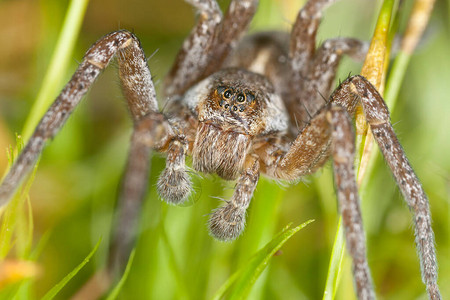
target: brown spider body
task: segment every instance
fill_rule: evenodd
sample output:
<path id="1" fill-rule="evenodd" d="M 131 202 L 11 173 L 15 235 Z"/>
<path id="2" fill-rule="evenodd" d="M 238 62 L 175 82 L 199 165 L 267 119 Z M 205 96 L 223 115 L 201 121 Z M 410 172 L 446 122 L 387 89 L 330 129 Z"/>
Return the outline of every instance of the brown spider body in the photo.
<path id="1" fill-rule="evenodd" d="M 253 140 L 263 135 L 274 134 L 284 134 L 288 128 L 287 115 L 285 107 L 280 97 L 274 93 L 274 89 L 271 83 L 261 75 L 239 69 L 225 69 L 212 75 L 187 92 L 184 98 L 190 110 L 197 119 L 199 123 L 192 149 L 193 165 L 196 170 L 207 173 L 215 173 L 227 180 L 236 179 L 242 169 L 245 159 L 251 153 Z"/>
<path id="2" fill-rule="evenodd" d="M 290 36 L 280 33 L 263 33 L 240 39 L 256 10 L 257 0 L 232 0 L 224 17 L 215 0 L 189 0 L 199 11 L 198 22 L 184 43 L 171 70 L 165 80 L 164 91 L 168 99 L 167 111 L 159 112 L 155 91 L 144 53 L 136 36 L 128 31 L 113 32 L 100 39 L 87 52 L 77 71 L 42 119 L 30 140 L 0 185 L 0 205 L 5 204 L 37 161 L 46 141 L 55 136 L 95 79 L 116 54 L 122 87 L 134 124 L 134 129 L 122 188 L 119 196 L 118 213 L 112 239 L 108 268 L 109 274 L 122 270 L 132 248 L 136 234 L 137 218 L 146 190 L 151 149 L 167 153 L 166 167 L 160 176 L 157 185 L 160 196 L 169 203 L 178 204 L 186 200 L 191 192 L 191 181 L 185 163 L 186 154 L 192 156 L 193 169 L 205 173 L 214 173 L 227 180 L 236 180 L 235 190 L 230 200 L 212 214 L 209 222 L 211 235 L 224 241 L 236 239 L 244 230 L 246 213 L 261 173 L 276 179 L 294 181 L 317 170 L 331 157 L 333 164 L 337 195 L 345 229 L 348 250 L 352 257 L 356 289 L 359 299 L 371 299 L 375 297 L 366 256 L 365 240 L 354 169 L 354 136 L 351 121 L 358 103 L 362 106 L 365 116 L 403 194 L 414 215 L 416 227 L 416 240 L 424 279 L 430 299 L 441 299 L 437 282 L 437 266 L 428 200 L 397 139 L 390 123 L 387 107 L 377 90 L 362 76 L 354 76 L 347 79 L 333 92 L 331 90 L 337 68 L 342 54 L 361 59 L 367 51 L 367 44 L 352 38 L 338 38 L 326 40 L 316 49 L 316 34 L 323 10 L 333 0 L 309 0 L 298 15 Z"/>

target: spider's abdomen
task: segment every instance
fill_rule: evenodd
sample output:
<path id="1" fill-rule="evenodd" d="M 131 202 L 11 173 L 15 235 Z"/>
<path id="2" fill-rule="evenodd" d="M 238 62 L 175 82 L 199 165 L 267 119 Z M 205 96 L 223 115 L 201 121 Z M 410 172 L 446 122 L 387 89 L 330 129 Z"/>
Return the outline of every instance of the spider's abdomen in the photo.
<path id="1" fill-rule="evenodd" d="M 200 123 L 197 132 L 193 148 L 192 156 L 194 169 L 206 173 L 216 173 L 221 177 L 228 180 L 232 180 L 237 178 L 243 166 L 246 156 L 251 144 L 250 136 L 232 131 L 226 131 L 219 128 L 210 123 Z"/>

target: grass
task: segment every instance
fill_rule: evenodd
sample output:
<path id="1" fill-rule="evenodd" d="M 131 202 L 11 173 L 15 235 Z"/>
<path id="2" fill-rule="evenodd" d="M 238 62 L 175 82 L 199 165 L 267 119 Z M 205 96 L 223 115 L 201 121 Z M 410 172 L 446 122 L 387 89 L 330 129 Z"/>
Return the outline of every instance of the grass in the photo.
<path id="1" fill-rule="evenodd" d="M 152 160 L 152 173 L 148 198 L 142 211 L 141 230 L 133 262 L 118 299 L 210 299 L 234 272 L 246 264 L 255 252 L 269 242 L 289 223 L 299 224 L 309 219 L 316 220 L 289 240 L 256 282 L 249 299 L 317 299 L 323 296 L 338 218 L 330 167 L 294 186 L 284 187 L 265 179 L 260 182 L 249 213 L 249 223 L 245 233 L 237 242 L 222 244 L 209 237 L 205 225 L 208 213 L 220 203 L 210 196 L 229 197 L 233 185 L 214 177 L 194 178 L 197 192 L 192 205 L 187 207 L 170 207 L 157 200 L 154 183 L 163 166 L 164 159 L 157 155 Z M 121 99 L 115 69 L 111 68 L 104 73 L 58 137 L 46 148 L 29 194 L 33 210 L 33 242 L 29 252 L 34 264 L 40 271 L 21 282 L 27 289 L 18 299 L 39 299 L 85 258 L 102 235 L 102 242 L 92 260 L 79 271 L 57 295 L 63 300 L 73 295 L 94 272 L 104 264 L 115 197 L 126 155 L 130 124 Z M 450 109 L 445 83 L 450 81 L 449 62 L 440 60 L 450 49 L 450 42 L 445 32 L 449 28 L 447 7 L 450 1 L 440 1 L 426 37 L 410 61 L 392 118 L 403 145 L 430 198 L 440 267 L 440 281 L 444 298 L 450 294 L 444 283 L 450 281 L 449 240 L 450 159 L 447 154 L 450 149 L 447 114 Z M 378 295 L 385 299 L 411 299 L 423 297 L 424 292 L 414 247 L 409 213 L 383 161 L 378 159 L 361 195 L 364 201 L 363 215 L 368 236 L 368 254 Z M 67 8 L 66 2 L 46 0 L 39 3 L 23 1 L 19 6 L 12 1 L 0 2 L 0 20 L 8 20 L 3 14 L 22 16 L 28 12 L 27 22 L 36 22 L 34 26 L 20 28 L 14 23 L 1 23 L 0 28 L 22 30 L 18 36 L 35 37 L 33 43 L 27 44 L 19 39 L 11 47 L 12 58 L 10 64 L 0 63 L 0 78 L 20 78 L 21 85 L 11 82 L 0 89 L 0 145 L 12 144 L 13 133 L 21 131 L 28 111 L 39 90 Z M 131 0 L 124 3 L 93 1 L 89 6 L 67 70 L 58 80 L 67 81 L 84 52 L 97 38 L 110 31 L 120 28 L 133 29 L 140 38 L 148 57 L 159 48 L 149 61 L 157 85 L 169 67 L 180 44 L 192 25 L 191 8 L 179 0 L 168 3 L 160 1 L 135 2 Z M 319 34 L 321 40 L 337 36 L 354 36 L 368 40 L 373 32 L 378 7 L 352 0 L 344 0 L 328 9 Z M 288 20 L 301 4 L 288 1 L 269 3 L 263 0 L 260 14 L 254 25 L 255 30 L 289 26 Z M 348 261 L 345 257 L 335 299 L 353 299 L 353 290 Z M 19 241 L 28 235 L 25 230 L 9 243 L 7 260 L 19 258 Z M 345 60 L 340 70 L 340 79 L 360 72 L 362 65 Z M 2 291 L 17 291 L 17 285 L 13 284 Z M 279 15 L 268 17 L 274 11 L 265 5 L 278 10 Z M 401 31 L 404 27 L 405 20 L 399 20 Z"/>

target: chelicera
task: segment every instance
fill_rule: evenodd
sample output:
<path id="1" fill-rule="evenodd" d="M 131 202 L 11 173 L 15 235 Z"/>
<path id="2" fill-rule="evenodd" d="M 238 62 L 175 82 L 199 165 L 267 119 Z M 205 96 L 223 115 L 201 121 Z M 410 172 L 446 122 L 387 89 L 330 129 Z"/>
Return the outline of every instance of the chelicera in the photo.
<path id="1" fill-rule="evenodd" d="M 375 297 L 366 256 L 365 240 L 353 167 L 354 155 L 354 135 L 351 121 L 358 103 L 362 106 L 366 119 L 403 194 L 414 215 L 416 238 L 424 281 L 431 299 L 441 299 L 437 283 L 437 266 L 428 200 L 398 141 L 390 123 L 388 110 L 378 91 L 362 76 L 350 76 L 331 93 L 336 70 L 342 55 L 362 58 L 367 50 L 367 44 L 352 38 L 338 38 L 327 40 L 316 49 L 316 34 L 323 10 L 333 0 L 309 0 L 299 13 L 290 35 L 279 32 L 261 33 L 241 38 L 256 10 L 257 0 L 232 0 L 227 12 L 224 16 L 214 0 L 189 0 L 200 15 L 197 23 L 178 54 L 174 65 L 165 80 L 164 91 L 168 104 L 163 114 L 159 109 L 149 68 L 138 38 L 128 31 L 116 31 L 101 38 L 87 52 L 77 71 L 39 123 L 33 135 L 0 186 L 0 204 L 4 205 L 33 167 L 47 140 L 55 136 L 96 78 L 116 55 L 122 87 L 134 125 L 127 166 L 119 199 L 118 216 L 112 239 L 109 270 L 113 272 L 121 269 L 128 258 L 135 236 L 136 221 L 146 189 L 150 152 L 154 150 L 166 153 L 166 167 L 160 176 L 157 185 L 160 196 L 168 203 L 179 204 L 187 200 L 192 192 L 192 182 L 185 163 L 186 156 L 192 156 L 192 167 L 199 172 L 216 174 L 226 180 L 237 180 L 233 196 L 211 214 L 209 221 L 211 235 L 217 239 L 227 241 L 237 239 L 244 229 L 246 213 L 261 173 L 278 180 L 294 181 L 317 170 L 331 157 L 333 161 L 336 189 L 345 228 L 348 248 L 353 260 L 356 291 L 360 299 L 371 299 Z"/>

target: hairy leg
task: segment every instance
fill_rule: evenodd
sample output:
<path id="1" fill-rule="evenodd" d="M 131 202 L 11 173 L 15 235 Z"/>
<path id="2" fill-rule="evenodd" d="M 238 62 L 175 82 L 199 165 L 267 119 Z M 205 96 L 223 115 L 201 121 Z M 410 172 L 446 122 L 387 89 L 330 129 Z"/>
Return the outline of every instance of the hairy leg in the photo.
<path id="1" fill-rule="evenodd" d="M 117 207 L 110 248 L 109 259 L 107 269 L 110 277 L 115 278 L 121 275 L 128 260 L 130 254 L 135 244 L 136 237 L 138 236 L 138 225 L 140 210 L 146 193 L 150 166 L 150 153 L 152 149 L 157 149 L 166 148 L 173 136 L 173 131 L 168 121 L 158 112 L 151 112 L 136 122 L 134 128 L 130 143 L 130 147 L 128 159 L 118 200 Z"/>
<path id="2" fill-rule="evenodd" d="M 368 48 L 368 44 L 351 38 L 337 38 L 327 40 L 316 50 L 316 36 L 323 12 L 334 0 L 309 0 L 301 10 L 298 15 L 292 30 L 290 40 L 289 58 L 290 71 L 292 74 L 289 78 L 289 85 L 290 93 L 285 99 L 288 109 L 293 127 L 298 126 L 299 131 L 295 132 L 296 135 L 309 121 L 325 103 L 331 91 L 334 78 L 342 55 L 348 55 L 355 59 L 359 60 L 363 59 Z"/>
<path id="3" fill-rule="evenodd" d="M 107 35 L 95 43 L 87 52 L 75 73 L 43 117 L 28 142 L 4 179 L 0 187 L 0 206 L 6 204 L 20 184 L 33 168 L 44 147 L 47 140 L 51 139 L 57 134 L 89 88 L 103 69 L 105 69 L 116 53 L 120 53 L 124 57 L 130 57 L 129 61 L 136 60 L 136 68 L 125 72 L 143 72 L 143 76 L 137 83 L 142 97 L 136 98 L 131 96 L 128 100 L 128 105 L 133 118 L 138 120 L 140 116 L 158 108 L 153 92 L 153 86 L 148 68 L 144 68 L 141 62 L 144 57 L 137 38 L 128 31 L 118 31 Z M 122 84 L 126 87 L 133 83 L 122 80 Z M 125 65 L 123 69 L 128 69 Z M 128 77 L 125 75 L 120 78 Z"/>
<path id="4" fill-rule="evenodd" d="M 354 277 L 358 299 L 375 299 L 375 295 L 371 278 L 370 271 L 367 260 L 365 232 L 363 226 L 358 193 L 358 188 L 355 179 L 356 178 L 354 168 L 355 149 L 354 134 L 351 121 L 348 114 L 343 107 L 333 104 L 327 116 L 332 126 L 332 152 L 334 176 L 339 204 L 340 213 L 341 213 L 346 235 L 347 247 L 352 258 Z"/>
<path id="5" fill-rule="evenodd" d="M 178 54 L 174 64 L 171 70 L 165 79 L 165 94 L 170 97 L 183 95 L 186 91 L 196 83 L 219 70 L 222 64 L 228 55 L 248 26 L 256 10 L 257 0 L 232 0 L 227 12 L 223 18 L 216 0 L 188 0 L 199 12 L 199 17 L 198 22 L 184 42 L 182 48 Z"/>
<path id="6" fill-rule="evenodd" d="M 324 163 L 329 156 L 328 151 L 330 142 L 331 132 L 329 122 L 326 117 L 328 106 L 319 111 L 291 144 L 288 140 L 280 141 L 280 144 L 275 147 L 269 141 L 259 147 L 257 153 L 264 164 L 263 168 L 265 173 L 269 176 L 274 178 L 294 181 L 301 177 L 312 173 Z"/>
<path id="7" fill-rule="evenodd" d="M 353 116 L 357 103 L 360 102 L 370 127 L 406 201 L 414 214 L 416 242 L 421 263 L 422 277 L 427 289 L 430 299 L 441 299 L 437 282 L 437 264 L 434 245 L 434 236 L 431 226 L 431 220 L 428 200 L 418 179 L 411 167 L 396 137 L 389 119 L 389 113 L 383 99 L 372 85 L 363 76 L 353 76 L 344 81 L 331 96 L 329 104 L 316 114 L 291 145 L 287 151 L 283 151 L 282 146 L 279 150 L 261 151 L 257 152 L 263 163 L 262 169 L 270 176 L 277 178 L 292 180 L 308 173 L 323 161 L 325 150 L 331 138 L 333 142 L 332 148 L 339 200 L 346 230 L 347 244 L 349 251 L 353 258 L 356 289 L 360 299 L 370 299 L 374 296 L 366 260 L 365 247 L 365 239 L 360 216 L 355 178 L 353 168 L 353 154 L 354 150 L 352 134 L 348 128 L 348 120 L 346 115 Z"/>
<path id="8" fill-rule="evenodd" d="M 382 98 L 374 87 L 363 76 L 353 76 L 341 84 L 342 90 L 338 93 L 343 95 L 338 100 L 349 97 L 350 93 L 358 95 L 363 108 L 364 113 L 376 140 L 382 152 L 384 157 L 390 168 L 407 204 L 413 213 L 413 217 L 415 225 L 415 239 L 421 266 L 422 279 L 426 286 L 430 299 L 441 299 L 440 293 L 437 283 L 437 261 L 435 252 L 434 235 L 431 225 L 431 218 L 428 199 L 418 178 L 414 172 L 395 134 L 391 124 L 388 109 Z"/>
<path id="9" fill-rule="evenodd" d="M 328 97 L 334 88 L 334 82 L 340 61 L 343 55 L 347 55 L 356 60 L 363 61 L 368 50 L 369 44 L 352 38 L 335 38 L 326 40 L 317 50 L 314 57 L 309 63 L 308 72 L 305 77 L 300 80 L 296 86 L 297 91 L 300 95 L 303 106 L 309 114 L 314 115 L 327 101 Z"/>
<path id="10" fill-rule="evenodd" d="M 332 103 L 324 107 L 313 117 L 311 121 L 302 131 L 286 152 L 278 151 L 272 151 L 272 157 L 262 157 L 263 161 L 270 162 L 264 166 L 265 172 L 270 176 L 281 179 L 294 180 L 311 173 L 323 164 L 330 155 L 330 141 L 331 145 L 331 152 L 334 164 L 335 179 L 340 209 L 344 222 L 348 250 L 353 260 L 353 266 L 356 288 L 359 299 L 375 299 L 368 265 L 366 257 L 365 239 L 360 210 L 358 192 L 353 168 L 354 158 L 354 138 L 349 116 L 354 110 L 354 106 L 348 105 L 349 110 L 339 104 Z"/>
<path id="11" fill-rule="evenodd" d="M 165 86 L 164 91 L 167 96 L 181 96 L 190 87 L 201 79 L 202 74 L 210 58 L 206 54 L 212 46 L 214 41 L 214 37 L 217 31 L 222 18 L 222 13 L 216 1 L 217 0 L 189 0 L 187 2 L 197 9 L 199 14 L 197 23 L 189 35 L 185 40 L 168 75 L 166 77 L 164 83 Z"/>
<path id="12" fill-rule="evenodd" d="M 29 141 L 0 186 L 0 205 L 6 204 L 27 174 L 30 172 L 43 149 L 47 140 L 53 138 L 59 131 L 101 71 L 106 68 L 113 57 L 117 54 L 120 80 L 132 119 L 134 123 L 134 127 L 127 167 L 124 177 L 123 185 L 118 202 L 118 217 L 115 222 L 109 260 L 108 271 L 116 274 L 122 270 L 127 260 L 136 235 L 136 224 L 142 200 L 145 195 L 149 160 L 148 156 L 151 148 L 165 149 L 172 138 L 174 134 L 169 124 L 159 112 L 153 84 L 144 53 L 137 38 L 132 33 L 125 31 L 118 31 L 107 35 L 99 40 L 88 50 L 76 72 L 41 120 Z"/>

